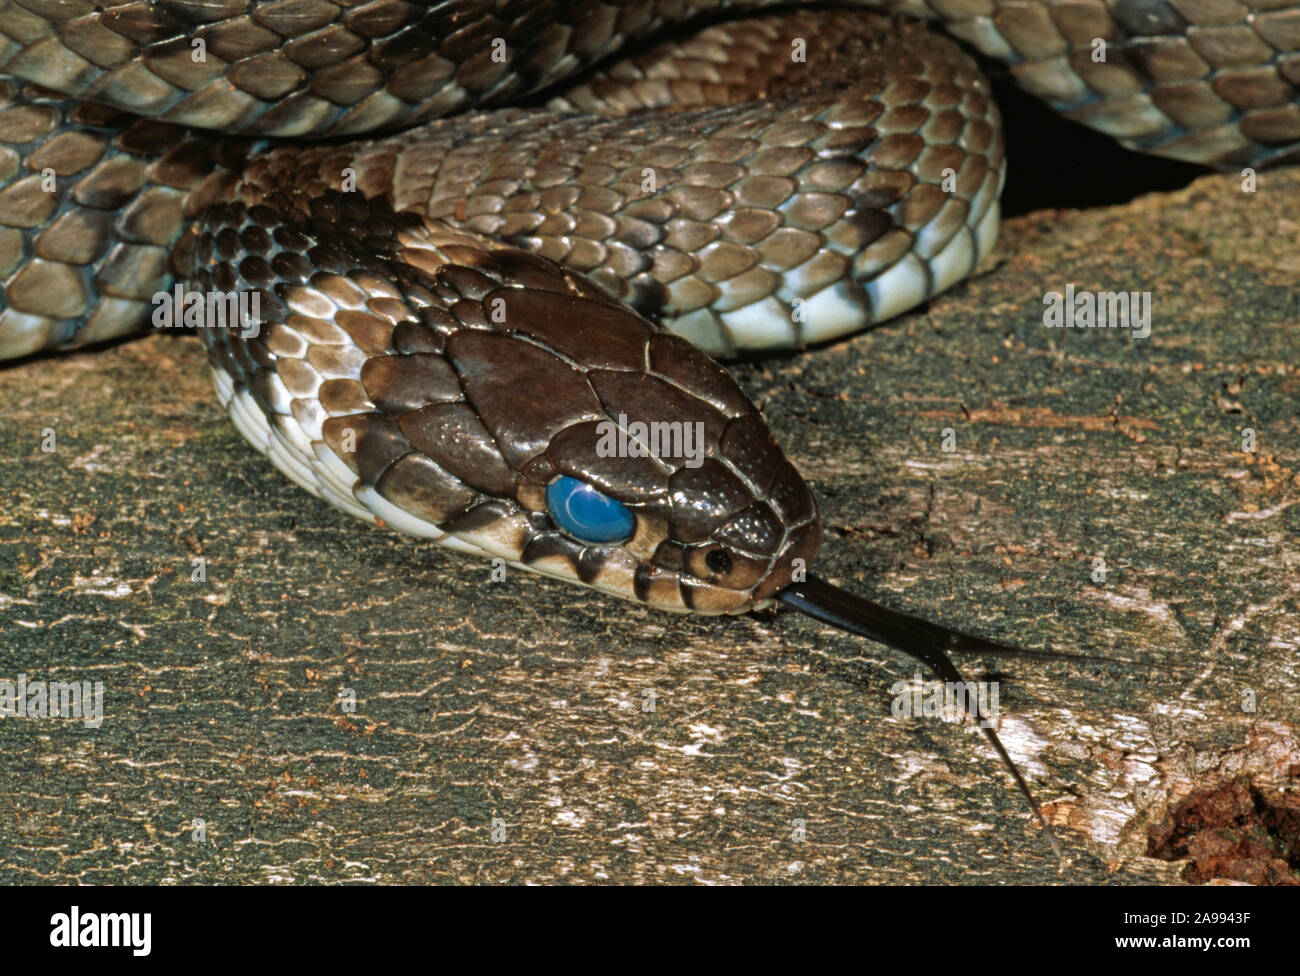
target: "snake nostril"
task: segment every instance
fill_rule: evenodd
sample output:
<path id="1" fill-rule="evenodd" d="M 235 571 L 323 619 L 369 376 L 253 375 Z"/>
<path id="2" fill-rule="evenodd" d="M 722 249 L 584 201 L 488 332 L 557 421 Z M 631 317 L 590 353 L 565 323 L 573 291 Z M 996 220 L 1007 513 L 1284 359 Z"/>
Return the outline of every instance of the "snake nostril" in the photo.
<path id="1" fill-rule="evenodd" d="M 728 573 L 732 568 L 732 561 L 730 556 L 724 549 L 718 548 L 709 551 L 705 558 L 705 562 L 710 571 L 716 574 L 721 575 Z"/>

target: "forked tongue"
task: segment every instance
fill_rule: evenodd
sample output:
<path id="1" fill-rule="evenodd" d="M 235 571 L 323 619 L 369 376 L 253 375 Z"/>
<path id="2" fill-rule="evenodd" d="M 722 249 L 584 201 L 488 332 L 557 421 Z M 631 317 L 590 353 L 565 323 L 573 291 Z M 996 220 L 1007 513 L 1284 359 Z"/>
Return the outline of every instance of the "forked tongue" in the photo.
<path id="1" fill-rule="evenodd" d="M 810 575 L 806 581 L 788 585 L 775 596 L 783 603 L 826 624 L 889 646 L 914 657 L 944 681 L 964 683 L 964 679 L 949 657 L 949 653 L 974 653 L 1005 656 L 1030 657 L 1044 656 L 1072 658 L 1083 656 L 1037 654 L 956 632 L 922 619 L 881 606 Z M 1064 859 L 1064 854 L 1017 767 L 992 727 L 992 722 L 981 712 L 977 696 L 966 695 L 966 710 L 980 727 L 1010 773 L 1058 857 Z"/>

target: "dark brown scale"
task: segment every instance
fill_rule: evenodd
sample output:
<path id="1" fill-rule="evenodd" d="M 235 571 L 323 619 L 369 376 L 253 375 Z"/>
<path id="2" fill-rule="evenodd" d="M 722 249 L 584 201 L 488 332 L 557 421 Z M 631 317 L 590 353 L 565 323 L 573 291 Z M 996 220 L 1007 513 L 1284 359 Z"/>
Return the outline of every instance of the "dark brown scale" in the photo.
<path id="1" fill-rule="evenodd" d="M 590 585 L 596 580 L 608 557 L 608 550 L 603 547 L 586 546 L 581 549 L 577 561 L 577 571 L 579 580 L 584 583 Z"/>
<path id="2" fill-rule="evenodd" d="M 512 506 L 508 501 L 494 500 L 482 501 L 464 513 L 444 521 L 443 525 L 451 534 L 466 534 L 495 526 L 515 513 Z"/>
<path id="3" fill-rule="evenodd" d="M 449 266 L 439 272 L 438 281 L 451 289 L 460 297 L 480 302 L 497 287 L 498 282 L 473 268 Z"/>
<path id="4" fill-rule="evenodd" d="M 323 426 L 324 439 L 331 449 L 368 484 L 374 484 L 390 464 L 410 451 L 410 444 L 395 421 L 381 414 L 367 413 L 356 413 L 351 415 L 330 417 Z M 354 449 L 348 450 L 350 441 Z"/>
<path id="5" fill-rule="evenodd" d="M 283 225 L 277 225 L 272 233 L 277 245 L 287 252 L 302 254 L 310 245 L 310 238 L 294 229 Z"/>
<path id="6" fill-rule="evenodd" d="M 570 295 L 521 287 L 492 291 L 485 298 L 489 308 L 500 298 L 504 320 L 501 327 L 506 331 L 523 331 L 567 359 L 588 367 L 603 365 L 613 367 L 636 368 L 644 359 L 645 344 L 654 333 L 648 324 L 612 303 L 597 305 L 590 300 Z M 610 328 L 611 318 L 625 323 L 622 328 Z"/>
<path id="7" fill-rule="evenodd" d="M 276 276 L 269 263 L 261 257 L 250 256 L 243 258 L 238 267 L 240 277 L 253 288 L 260 289 L 267 289 L 275 280 Z"/>
<path id="8" fill-rule="evenodd" d="M 669 483 L 673 536 L 679 540 L 690 543 L 702 541 L 709 538 L 734 514 L 753 502 L 753 495 L 741 480 L 724 464 L 711 456 L 698 468 L 683 467 L 673 474 Z"/>
<path id="9" fill-rule="evenodd" d="M 757 502 L 729 520 L 714 536 L 719 541 L 734 548 L 770 555 L 777 552 L 784 537 L 784 527 L 781 520 L 769 505 L 763 502 Z"/>
<path id="10" fill-rule="evenodd" d="M 402 417 L 400 425 L 414 448 L 425 454 L 468 485 L 486 494 L 504 496 L 513 490 L 515 477 L 489 432 L 473 409 L 461 402 L 427 406 Z"/>
<path id="11" fill-rule="evenodd" d="M 650 564 L 639 563 L 633 578 L 634 596 L 640 602 L 649 602 L 656 582 L 670 581 L 675 588 L 676 576 L 669 577 Z M 694 604 L 687 600 L 687 606 L 693 610 Z"/>
<path id="12" fill-rule="evenodd" d="M 487 331 L 491 329 L 492 325 L 481 303 L 468 300 L 454 301 L 448 310 L 458 321 L 460 325 L 465 328 Z"/>
<path id="13" fill-rule="evenodd" d="M 524 548 L 521 559 L 525 564 L 529 564 L 558 557 L 566 559 L 577 566 L 583 558 L 583 545 L 555 531 L 549 531 L 534 535 Z"/>
<path id="14" fill-rule="evenodd" d="M 87 264 L 103 250 L 111 236 L 113 221 L 111 214 L 92 210 L 77 212 L 70 212 L 58 218 L 41 234 L 36 243 L 36 254 L 49 260 L 78 265 Z"/>
<path id="15" fill-rule="evenodd" d="M 432 353 L 441 354 L 445 348 L 445 337 L 429 324 L 419 324 L 411 322 L 402 322 L 395 329 L 393 335 L 393 347 L 396 352 L 406 354 Z M 437 315 L 442 318 L 435 324 L 444 329 L 449 328 L 451 324 L 450 316 L 438 309 L 429 309 L 425 315 L 426 323 Z"/>
<path id="16" fill-rule="evenodd" d="M 306 339 L 296 331 L 280 323 L 272 323 L 267 329 L 263 341 L 266 351 L 278 359 L 300 358 L 305 355 L 308 347 Z"/>
<path id="17" fill-rule="evenodd" d="M 249 252 L 260 257 L 267 257 L 273 246 L 272 238 L 265 228 L 258 226 L 251 226 L 244 229 L 239 236 L 240 243 Z"/>
<path id="18" fill-rule="evenodd" d="M 335 378 L 324 381 L 317 390 L 317 398 L 328 413 L 335 415 L 364 413 L 373 410 L 375 406 L 369 398 L 363 385 L 356 380 Z M 263 343 L 255 343 L 252 348 L 264 347 Z"/>
<path id="19" fill-rule="evenodd" d="M 253 376 L 253 383 L 251 387 L 259 404 L 265 412 L 270 413 L 272 409 L 273 399 L 270 387 L 270 371 L 273 370 L 279 358 L 269 347 L 268 343 L 255 343 L 248 347 L 250 355 L 257 369 Z"/>
<path id="20" fill-rule="evenodd" d="M 335 320 L 355 345 L 369 357 L 386 355 L 392 348 L 393 324 L 386 319 L 373 315 L 349 309 L 345 309 L 335 314 Z"/>
<path id="21" fill-rule="evenodd" d="M 651 339 L 647 353 L 649 368 L 656 375 L 710 404 L 715 410 L 730 418 L 757 414 L 735 382 L 722 382 L 731 378 L 722 367 L 679 337 L 660 333 Z"/>
<path id="22" fill-rule="evenodd" d="M 677 422 L 701 426 L 704 446 L 712 451 L 720 438 L 727 419 L 703 400 L 654 375 L 633 371 L 637 366 L 633 362 L 623 371 L 593 370 L 586 375 L 590 385 L 611 416 L 625 415 L 630 423 L 654 424 L 668 417 Z"/>
<path id="23" fill-rule="evenodd" d="M 455 372 L 441 355 L 426 354 L 376 356 L 367 361 L 361 372 L 361 380 L 374 404 L 387 413 L 398 415 L 410 412 L 432 403 L 453 401 L 462 398 L 462 392 Z"/>
<path id="24" fill-rule="evenodd" d="M 213 248 L 216 256 L 227 262 L 231 262 L 240 254 L 242 247 L 238 233 L 230 228 L 226 228 L 217 233 L 213 241 Z"/>
<path id="25" fill-rule="evenodd" d="M 632 505 L 663 498 L 667 491 L 667 482 L 662 463 L 649 457 L 617 456 L 603 457 L 596 448 L 600 441 L 599 420 L 568 426 L 556 433 L 549 442 L 547 453 L 553 471 L 583 480 L 624 503 Z"/>
<path id="26" fill-rule="evenodd" d="M 481 496 L 453 474 L 435 462 L 425 454 L 413 450 L 390 465 L 376 484 L 377 490 L 390 501 L 419 518 L 434 525 L 444 524 L 468 510 Z"/>
<path id="27" fill-rule="evenodd" d="M 353 377 L 360 373 L 367 357 L 359 348 L 350 344 L 338 344 L 338 346 L 314 346 L 307 351 L 307 359 L 324 377 Z"/>
<path id="28" fill-rule="evenodd" d="M 862 251 L 854 260 L 855 271 L 866 276 L 873 276 L 891 267 L 910 251 L 914 244 L 914 240 L 910 232 L 900 228 L 892 228 Z"/>
<path id="29" fill-rule="evenodd" d="M 818 514 L 816 504 L 798 472 L 788 461 L 782 459 L 775 464 L 776 470 L 775 477 L 765 491 L 788 527 L 808 522 L 812 522 L 816 528 L 815 520 Z"/>
<path id="30" fill-rule="evenodd" d="M 281 280 L 293 283 L 299 283 L 307 281 L 315 272 L 315 268 L 305 256 L 285 250 L 281 250 L 272 256 L 270 261 L 273 272 Z"/>
<path id="31" fill-rule="evenodd" d="M 468 401 L 492 433 L 508 463 L 514 468 L 545 451 L 555 431 L 585 420 L 604 418 L 604 411 L 582 375 L 544 349 L 497 334 L 465 330 L 450 337 L 446 354 L 458 375 Z"/>

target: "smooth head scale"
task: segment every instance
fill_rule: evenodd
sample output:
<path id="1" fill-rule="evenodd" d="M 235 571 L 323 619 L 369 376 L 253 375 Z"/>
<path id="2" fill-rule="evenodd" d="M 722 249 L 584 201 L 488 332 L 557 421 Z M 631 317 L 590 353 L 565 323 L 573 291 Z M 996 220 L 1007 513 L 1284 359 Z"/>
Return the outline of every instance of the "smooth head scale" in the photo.
<path id="1" fill-rule="evenodd" d="M 611 300 L 587 280 L 530 254 L 353 196 L 296 193 L 244 184 L 239 202 L 210 209 L 194 242 L 193 285 L 202 292 L 248 290 L 259 295 L 259 328 L 203 330 L 219 393 L 243 433 L 291 478 L 350 513 L 467 552 L 494 558 L 662 609 L 708 614 L 747 612 L 776 600 L 830 625 L 904 650 L 945 680 L 962 681 L 948 651 L 1017 652 L 881 608 L 806 574 L 822 536 L 815 496 L 777 446 L 760 415 L 729 374 L 696 348 Z M 1018 770 L 978 709 L 972 711 L 1045 829 L 1045 823 Z"/>

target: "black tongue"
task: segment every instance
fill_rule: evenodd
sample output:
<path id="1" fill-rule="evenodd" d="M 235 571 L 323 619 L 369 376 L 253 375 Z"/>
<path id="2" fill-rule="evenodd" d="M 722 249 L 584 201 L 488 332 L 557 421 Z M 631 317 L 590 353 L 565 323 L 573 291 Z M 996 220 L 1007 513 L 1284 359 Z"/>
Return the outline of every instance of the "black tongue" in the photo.
<path id="1" fill-rule="evenodd" d="M 1006 656 L 1038 656 L 1033 653 L 950 630 L 934 623 L 881 606 L 810 575 L 804 582 L 792 583 L 776 594 L 777 599 L 795 609 L 833 627 L 873 640 L 906 653 L 924 664 L 935 674 L 946 681 L 965 682 L 948 653 L 982 653 Z M 965 695 L 967 711 L 980 727 L 1009 771 L 1059 858 L 1064 855 L 1020 772 L 986 717 L 979 711 L 978 696 Z"/>

